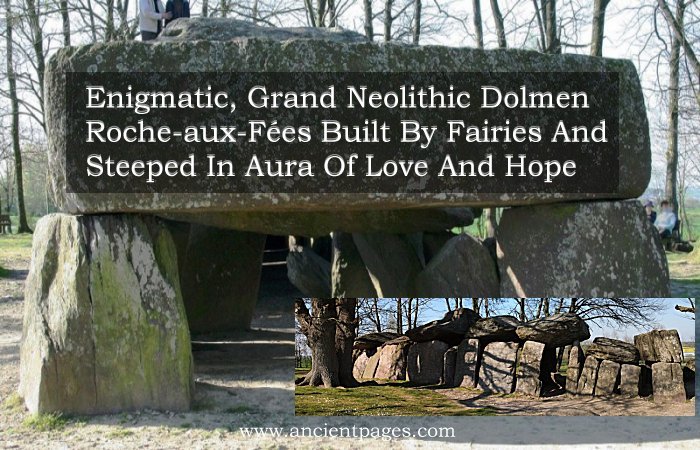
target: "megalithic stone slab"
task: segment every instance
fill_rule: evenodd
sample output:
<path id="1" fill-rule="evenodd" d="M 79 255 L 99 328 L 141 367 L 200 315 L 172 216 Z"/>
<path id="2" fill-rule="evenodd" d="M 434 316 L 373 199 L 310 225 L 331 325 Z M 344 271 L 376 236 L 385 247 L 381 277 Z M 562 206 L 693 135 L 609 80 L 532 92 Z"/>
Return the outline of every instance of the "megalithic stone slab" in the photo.
<path id="1" fill-rule="evenodd" d="M 587 355 L 599 358 L 597 359 L 614 361 L 623 364 L 635 364 L 639 363 L 639 353 L 636 347 L 632 344 L 619 340 L 602 337 L 597 337 L 587 349 Z"/>
<path id="2" fill-rule="evenodd" d="M 529 341 L 524 343 L 520 356 L 517 375 L 516 391 L 528 395 L 539 397 L 544 393 L 544 389 L 551 383 L 551 372 L 556 366 L 556 349 L 537 342 Z"/>
<path id="3" fill-rule="evenodd" d="M 331 267 L 331 274 L 332 294 L 333 298 L 368 298 L 377 297 L 377 293 L 371 280 L 361 256 L 355 244 L 351 234 L 342 232 L 333 232 L 333 257 Z"/>
<path id="4" fill-rule="evenodd" d="M 566 386 L 566 391 L 568 394 L 575 395 L 578 393 L 578 384 L 582 369 L 583 369 L 585 357 L 582 349 L 579 343 L 575 342 L 571 347 L 569 354 L 568 362 Z"/>
<path id="5" fill-rule="evenodd" d="M 619 385 L 620 371 L 620 364 L 616 362 L 607 360 L 603 360 L 600 365 L 598 371 L 598 375 L 595 387 L 594 396 L 612 396 Z"/>
<path id="6" fill-rule="evenodd" d="M 623 364 L 622 363 L 620 373 L 620 384 L 619 386 L 620 394 L 627 397 L 638 397 L 640 394 L 640 384 L 641 368 L 639 365 Z"/>
<path id="7" fill-rule="evenodd" d="M 168 230 L 156 220 L 133 215 L 72 216 L 52 213 L 39 220 L 33 237 L 32 262 L 25 288 L 25 312 L 21 349 L 19 392 L 31 413 L 99 414 L 144 409 L 180 411 L 189 409 L 194 387 L 192 354 L 185 310 L 180 290 L 175 246 Z"/>
<path id="8" fill-rule="evenodd" d="M 674 362 L 679 363 L 683 361 L 683 350 L 681 341 L 677 330 L 653 330 L 653 331 L 634 336 L 634 341 L 635 345 L 639 351 L 641 358 L 648 365 L 658 362 Z"/>
<path id="9" fill-rule="evenodd" d="M 368 362 L 369 358 L 363 350 L 354 362 L 353 367 L 353 375 L 356 380 L 360 380 L 363 379 L 364 373 L 365 368 Z"/>
<path id="10" fill-rule="evenodd" d="M 194 18 L 169 26 L 157 42 L 120 41 L 59 49 L 46 65 L 46 119 L 48 131 L 50 172 L 59 207 L 68 213 L 128 212 L 179 213 L 196 220 L 201 213 L 232 217 L 239 211 L 288 211 L 323 212 L 345 210 L 399 210 L 405 208 L 432 208 L 475 205 L 496 206 L 608 198 L 635 198 L 641 195 L 648 184 L 651 172 L 650 141 L 643 94 L 637 73 L 631 61 L 572 55 L 549 55 L 517 50 L 494 51 L 437 46 L 381 45 L 367 42 L 360 34 L 313 29 L 263 28 L 237 21 Z M 567 194 L 515 192 L 482 194 L 470 192 L 440 192 L 428 194 L 269 194 L 211 194 L 143 193 L 130 195 L 102 193 L 92 194 L 67 192 L 64 163 L 66 150 L 65 95 L 66 72 L 305 72 L 336 72 L 340 70 L 359 72 L 455 71 L 470 72 L 606 72 L 619 74 L 619 186 L 614 192 L 602 194 L 573 193 Z M 283 229 L 286 222 L 278 222 L 276 229 Z"/>
<path id="11" fill-rule="evenodd" d="M 200 333 L 249 329 L 258 298 L 261 275 L 263 255 L 266 235 L 228 230 L 193 224 L 190 229 L 186 254 L 181 263 L 180 272 L 181 285 L 191 333 Z"/>
<path id="12" fill-rule="evenodd" d="M 681 364 L 677 363 L 672 363 L 660 362 L 652 365 L 652 374 L 653 396 L 655 402 L 684 402 L 686 399 L 685 387 L 683 377 L 683 370 Z"/>
<path id="13" fill-rule="evenodd" d="M 401 343 L 383 346 L 376 351 L 380 354 L 378 363 L 374 378 L 392 380 L 406 380 L 407 351 L 410 341 Z"/>
<path id="14" fill-rule="evenodd" d="M 500 297 L 498 276 L 496 266 L 486 247 L 473 237 L 466 234 L 463 234 L 452 238 L 442 247 L 416 279 L 416 289 L 420 297 L 455 296 L 467 296 Z"/>
<path id="15" fill-rule="evenodd" d="M 454 385 L 458 387 L 467 387 L 472 388 L 477 386 L 478 377 L 481 361 L 480 341 L 477 339 L 465 339 L 459 345 L 457 350 L 455 368 L 455 378 Z"/>
<path id="16" fill-rule="evenodd" d="M 331 263 L 317 254 L 309 247 L 302 247 L 298 246 L 291 249 L 287 256 L 287 272 L 290 282 L 301 291 L 304 296 L 312 297 L 331 298 Z"/>
<path id="17" fill-rule="evenodd" d="M 658 234 L 652 227 L 640 203 L 636 201 L 619 202 L 597 202 L 512 208 L 505 210 L 497 230 L 498 257 L 501 280 L 501 295 L 505 297 L 565 297 L 573 295 L 584 297 L 668 297 L 670 293 L 668 265 Z"/>
<path id="18" fill-rule="evenodd" d="M 415 278 L 423 268 L 415 249 L 408 236 L 388 233 L 356 233 L 352 236 L 369 274 L 377 294 L 381 297 L 389 297 L 412 296 L 415 292 Z"/>
<path id="19" fill-rule="evenodd" d="M 449 349 L 449 345 L 441 341 L 432 341 L 415 343 L 409 348 L 407 360 L 407 380 L 416 385 L 430 385 L 439 384 L 443 375 L 444 356 L 445 352 Z"/>
<path id="20" fill-rule="evenodd" d="M 587 357 L 583 366 L 578 382 L 577 393 L 580 395 L 593 395 L 595 391 L 595 387 L 597 380 L 600 361 L 594 357 Z"/>
<path id="21" fill-rule="evenodd" d="M 455 376 L 456 360 L 458 348 L 457 346 L 450 347 L 445 353 L 443 361 L 443 373 L 442 377 L 441 384 L 448 387 L 454 387 Z"/>
<path id="22" fill-rule="evenodd" d="M 486 392 L 495 393 L 512 393 L 515 387 L 517 360 L 520 347 L 520 343 L 512 342 L 493 342 L 486 345 L 484 349 L 478 382 L 478 387 Z"/>
<path id="23" fill-rule="evenodd" d="M 516 333 L 519 338 L 525 341 L 531 341 L 540 342 L 555 347 L 564 346 L 576 341 L 582 341 L 590 338 L 590 329 L 584 320 L 579 316 L 573 313 L 558 313 L 552 315 L 529 321 L 516 327 Z"/>
<path id="24" fill-rule="evenodd" d="M 380 353 L 381 352 L 377 351 L 370 356 L 365 366 L 363 373 L 362 378 L 367 379 L 373 379 L 375 375 L 380 359 Z"/>

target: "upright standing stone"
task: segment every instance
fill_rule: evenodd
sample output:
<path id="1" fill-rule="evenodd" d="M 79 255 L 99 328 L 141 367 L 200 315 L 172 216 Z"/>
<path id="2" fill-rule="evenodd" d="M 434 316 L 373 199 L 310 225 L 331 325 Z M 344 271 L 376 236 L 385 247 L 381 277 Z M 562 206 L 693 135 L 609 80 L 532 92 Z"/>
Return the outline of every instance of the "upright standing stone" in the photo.
<path id="1" fill-rule="evenodd" d="M 584 297 L 666 297 L 670 295 L 669 275 L 666 257 L 658 235 L 647 218 L 639 202 L 635 201 L 618 202 L 595 202 L 510 208 L 505 210 L 497 230 L 498 254 L 502 297 L 565 297 L 574 294 Z"/>
<path id="2" fill-rule="evenodd" d="M 417 295 L 425 297 L 447 296 L 448 297 L 469 295 L 471 296 L 500 297 L 499 281 L 496 266 L 487 249 L 476 239 L 465 233 L 451 238 L 430 261 L 423 271 L 418 276 L 416 280 Z"/>
<path id="3" fill-rule="evenodd" d="M 405 235 L 384 233 L 354 233 L 353 238 L 358 250 L 369 273 L 370 278 L 379 297 L 390 297 L 409 296 L 415 293 L 414 281 L 417 275 L 423 268 L 414 246 L 409 238 Z"/>
<path id="4" fill-rule="evenodd" d="M 450 387 L 454 386 L 455 375 L 456 359 L 458 347 L 457 346 L 453 346 L 446 351 L 444 356 L 443 369 L 443 374 L 441 384 Z"/>
<path id="5" fill-rule="evenodd" d="M 622 363 L 620 373 L 620 383 L 619 388 L 621 396 L 632 397 L 638 397 L 640 394 L 640 384 L 641 368 L 639 365 L 623 364 Z"/>
<path id="6" fill-rule="evenodd" d="M 33 238 L 32 261 L 25 288 L 25 311 L 21 350 L 19 392 L 31 413 L 97 414 L 148 408 L 173 411 L 189 409 L 193 391 L 193 365 L 187 319 L 179 287 L 176 249 L 169 232 L 159 221 L 134 215 L 71 216 L 52 213 L 38 221 Z"/>
<path id="7" fill-rule="evenodd" d="M 568 362 L 566 386 L 566 391 L 568 394 L 575 395 L 578 393 L 578 384 L 585 358 L 581 347 L 579 343 L 575 342 L 571 347 L 569 354 Z"/>
<path id="8" fill-rule="evenodd" d="M 407 364 L 407 380 L 417 385 L 428 385 L 439 384 L 443 375 L 444 355 L 450 346 L 442 341 L 433 341 L 416 343 L 411 346 L 408 353 Z"/>
<path id="9" fill-rule="evenodd" d="M 677 330 L 653 330 L 653 331 L 635 336 L 634 341 L 635 345 L 639 351 L 642 359 L 648 365 L 658 362 L 670 362 L 679 363 L 683 362 L 683 350 L 681 341 Z"/>
<path id="10" fill-rule="evenodd" d="M 331 298 L 331 263 L 317 254 L 309 247 L 295 247 L 289 250 L 287 257 L 287 271 L 290 282 L 301 291 L 304 296 L 312 297 Z"/>
<path id="11" fill-rule="evenodd" d="M 516 391 L 528 395 L 539 397 L 544 393 L 544 388 L 552 384 L 551 373 L 553 366 L 556 366 L 556 349 L 548 347 L 544 344 L 531 341 L 527 341 L 523 346 L 518 367 Z"/>
<path id="12" fill-rule="evenodd" d="M 333 257 L 331 269 L 332 294 L 333 298 L 368 298 L 377 297 L 376 291 L 367 271 L 366 267 L 350 233 L 333 232 Z"/>
<path id="13" fill-rule="evenodd" d="M 483 352 L 483 357 L 478 382 L 478 387 L 487 392 L 496 393 L 512 393 L 515 387 L 515 373 L 517 365 L 517 358 L 520 344 L 515 342 L 493 342 L 486 345 Z"/>
<path id="14" fill-rule="evenodd" d="M 401 343 L 384 345 L 376 351 L 379 353 L 379 361 L 373 378 L 392 380 L 405 380 L 406 376 L 407 350 L 410 344 L 409 342 L 403 342 Z"/>
<path id="15" fill-rule="evenodd" d="M 455 372 L 455 386 L 472 388 L 477 386 L 478 376 L 481 362 L 480 343 L 479 339 L 465 339 L 458 346 L 456 355 Z"/>
<path id="16" fill-rule="evenodd" d="M 353 367 L 353 375 L 356 380 L 361 380 L 364 376 L 364 371 L 369 359 L 366 353 L 363 350 L 354 362 Z"/>
<path id="17" fill-rule="evenodd" d="M 205 333 L 249 328 L 258 297 L 262 266 L 262 261 L 266 236 L 261 234 L 228 230 L 200 225 L 191 225 L 186 254 L 180 267 L 181 286 L 191 333 Z"/>
<path id="18" fill-rule="evenodd" d="M 620 364 L 613 361 L 603 360 L 600 365 L 598 371 L 598 375 L 595 387 L 594 394 L 596 396 L 612 396 L 615 392 L 619 383 L 620 371 Z"/>
<path id="19" fill-rule="evenodd" d="M 653 393 L 654 401 L 663 402 L 684 402 L 686 398 L 682 366 L 678 363 L 670 363 L 660 362 L 652 365 L 652 375 Z"/>
<path id="20" fill-rule="evenodd" d="M 594 357 L 587 357 L 583 366 L 578 382 L 577 393 L 580 395 L 593 395 L 594 393 L 595 387 L 597 380 L 600 361 Z"/>
<path id="21" fill-rule="evenodd" d="M 374 379 L 375 375 L 380 359 L 380 352 L 376 351 L 374 354 L 370 355 L 368 360 L 365 366 L 362 377 L 364 379 Z"/>

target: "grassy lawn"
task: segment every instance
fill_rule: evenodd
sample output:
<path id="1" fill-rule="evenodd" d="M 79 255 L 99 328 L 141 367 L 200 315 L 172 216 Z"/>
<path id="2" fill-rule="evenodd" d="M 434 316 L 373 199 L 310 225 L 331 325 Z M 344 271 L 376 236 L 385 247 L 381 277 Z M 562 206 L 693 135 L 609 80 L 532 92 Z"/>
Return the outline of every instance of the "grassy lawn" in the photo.
<path id="1" fill-rule="evenodd" d="M 422 388 L 414 388 L 391 383 L 386 385 L 364 386 L 356 388 L 323 388 L 303 386 L 297 386 L 295 393 L 295 415 L 336 416 L 355 416 L 360 415 L 373 416 L 448 416 L 463 415 L 472 416 L 495 415 L 495 411 L 489 408 L 467 408 L 430 389 Z"/>
<path id="2" fill-rule="evenodd" d="M 19 235 L 15 234 L 0 234 L 0 278 L 8 275 L 9 261 L 19 259 L 28 260 L 31 254 L 32 236 L 31 234 L 23 234 Z"/>

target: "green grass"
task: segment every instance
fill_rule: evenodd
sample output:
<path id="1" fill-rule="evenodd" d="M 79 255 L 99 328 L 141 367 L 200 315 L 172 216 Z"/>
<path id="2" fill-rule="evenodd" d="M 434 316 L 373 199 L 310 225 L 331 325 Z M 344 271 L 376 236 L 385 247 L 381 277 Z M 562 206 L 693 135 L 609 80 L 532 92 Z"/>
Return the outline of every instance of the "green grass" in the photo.
<path id="1" fill-rule="evenodd" d="M 364 415 L 389 416 L 452 416 L 461 415 L 472 416 L 495 415 L 495 410 L 488 408 L 468 408 L 432 390 L 423 388 L 413 388 L 404 386 L 387 384 L 376 386 L 364 386 L 356 388 L 323 388 L 304 386 L 296 386 L 295 397 L 295 415 L 334 416 L 360 416 Z"/>
<path id="2" fill-rule="evenodd" d="M 33 430 L 45 432 L 63 430 L 69 421 L 59 413 L 50 413 L 48 414 L 34 414 L 26 418 L 23 422 L 23 426 L 33 429 Z"/>
<path id="3" fill-rule="evenodd" d="M 16 392 L 11 394 L 3 401 L 2 406 L 4 409 L 12 411 L 18 411 L 23 409 L 23 400 L 21 396 Z"/>

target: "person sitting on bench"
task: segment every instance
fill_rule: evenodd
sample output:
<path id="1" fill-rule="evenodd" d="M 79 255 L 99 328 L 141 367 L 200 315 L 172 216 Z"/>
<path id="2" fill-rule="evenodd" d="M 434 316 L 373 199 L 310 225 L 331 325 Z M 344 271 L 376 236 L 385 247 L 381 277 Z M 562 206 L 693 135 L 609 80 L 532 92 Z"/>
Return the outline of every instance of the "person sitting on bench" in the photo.
<path id="1" fill-rule="evenodd" d="M 647 217 L 650 221 L 651 224 L 654 224 L 656 220 L 657 214 L 655 210 L 654 209 L 654 205 L 652 201 L 647 201 L 647 203 L 643 206 L 645 206 L 645 210 Z"/>
<path id="2" fill-rule="evenodd" d="M 669 202 L 664 200 L 660 203 L 661 209 L 660 213 L 657 216 L 654 224 L 662 238 L 667 238 L 671 237 L 674 228 L 676 224 L 677 218 Z"/>

